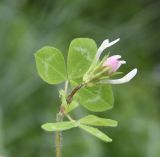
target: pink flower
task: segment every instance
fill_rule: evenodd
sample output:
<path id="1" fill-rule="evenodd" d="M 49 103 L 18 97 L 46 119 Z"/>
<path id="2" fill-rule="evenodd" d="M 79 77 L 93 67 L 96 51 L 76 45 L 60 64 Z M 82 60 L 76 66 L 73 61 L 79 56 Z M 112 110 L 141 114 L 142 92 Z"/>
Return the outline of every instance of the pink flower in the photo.
<path id="1" fill-rule="evenodd" d="M 121 59 L 120 61 L 121 57 L 120 55 L 112 55 L 114 56 L 109 57 L 103 62 L 103 66 L 105 67 L 109 67 L 111 68 L 109 72 L 111 73 L 115 72 L 119 69 L 122 64 L 126 64 L 126 61 L 122 60 Z M 137 73 L 137 69 L 136 68 L 132 70 L 127 74 L 121 78 L 119 79 L 103 79 L 99 81 L 99 83 L 106 84 L 121 84 L 126 83 L 133 79 Z M 119 41 L 120 40 L 119 38 L 111 42 L 109 42 L 109 39 L 104 40 L 98 49 L 96 54 L 95 59 L 96 62 L 100 60 L 100 57 L 102 53 L 103 53 L 105 49 L 113 45 Z"/>
<path id="2" fill-rule="evenodd" d="M 114 55 L 110 57 L 109 57 L 104 61 L 103 66 L 108 67 L 112 68 L 111 69 L 110 73 L 111 72 L 115 72 L 119 69 L 122 64 L 126 64 L 126 61 L 122 60 L 118 60 L 122 57 L 119 55 Z"/>

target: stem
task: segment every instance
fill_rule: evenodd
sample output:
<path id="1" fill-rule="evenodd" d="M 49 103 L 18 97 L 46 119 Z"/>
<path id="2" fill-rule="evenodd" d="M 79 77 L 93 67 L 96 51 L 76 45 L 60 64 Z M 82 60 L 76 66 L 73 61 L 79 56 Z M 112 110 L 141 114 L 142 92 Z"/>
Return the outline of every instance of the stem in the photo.
<path id="1" fill-rule="evenodd" d="M 67 94 L 68 86 L 69 81 L 67 80 L 65 83 L 64 91 L 66 95 Z"/>
<path id="2" fill-rule="evenodd" d="M 62 156 L 61 149 L 61 132 L 56 132 L 56 157 L 61 157 Z"/>
<path id="3" fill-rule="evenodd" d="M 83 84 L 83 83 L 79 85 L 73 89 L 73 90 L 68 96 L 66 100 L 69 105 L 72 101 L 73 97 L 76 93 L 76 92 L 82 88 L 85 84 Z"/>
<path id="4" fill-rule="evenodd" d="M 61 142 L 62 138 L 61 140 L 62 135 L 61 137 L 61 133 L 62 132 L 58 131 L 56 133 L 55 143 L 56 147 L 56 157 L 62 157 L 61 148 Z M 59 122 L 63 121 L 63 116 L 60 111 L 57 115 L 57 122 Z"/>
<path id="5" fill-rule="evenodd" d="M 70 115 L 66 113 L 65 115 L 70 121 L 75 122 L 75 121 Z"/>
<path id="6" fill-rule="evenodd" d="M 56 147 L 56 157 L 62 157 L 61 146 L 61 139 L 62 141 L 61 133 L 62 132 L 58 131 L 56 133 L 55 143 Z M 74 88 L 71 93 L 67 96 L 66 100 L 68 105 L 71 103 L 74 96 L 78 90 L 79 90 L 84 86 L 86 85 L 82 83 L 81 84 Z M 64 115 L 66 115 L 66 116 L 70 121 L 74 121 L 70 116 L 69 114 L 65 114 L 64 109 L 65 108 L 61 105 L 59 113 L 57 115 L 57 119 L 56 117 L 57 122 L 62 122 L 63 120 Z M 67 94 L 68 84 L 70 82 L 66 81 L 65 84 L 65 90 L 64 88 L 65 94 Z"/>

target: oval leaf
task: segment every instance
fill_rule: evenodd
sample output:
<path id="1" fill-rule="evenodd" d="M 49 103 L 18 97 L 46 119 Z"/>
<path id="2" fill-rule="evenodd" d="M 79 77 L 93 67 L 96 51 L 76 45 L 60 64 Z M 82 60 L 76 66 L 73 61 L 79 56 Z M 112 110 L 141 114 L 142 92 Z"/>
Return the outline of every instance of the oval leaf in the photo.
<path id="1" fill-rule="evenodd" d="M 95 136 L 101 140 L 103 140 L 105 142 L 112 142 L 112 139 L 110 138 L 105 134 L 98 129 L 93 127 L 82 125 L 78 126 L 82 129 Z"/>
<path id="2" fill-rule="evenodd" d="M 35 53 L 36 65 L 38 72 L 41 78 L 46 82 L 50 84 L 57 84 L 62 82 L 66 80 L 67 76 L 66 69 L 66 67 L 63 55 L 62 54 L 59 50 L 53 47 L 52 47 L 47 46 L 42 48 Z"/>
<path id="3" fill-rule="evenodd" d="M 113 127 L 117 126 L 117 121 L 109 119 L 101 118 L 94 115 L 89 115 L 85 117 L 84 117 L 79 120 L 80 123 L 83 124 L 95 126 L 108 126 Z"/>
<path id="4" fill-rule="evenodd" d="M 43 129 L 47 131 L 61 131 L 70 129 L 78 126 L 78 123 L 74 122 L 66 121 L 68 122 L 64 122 L 50 123 L 46 123 L 41 126 L 42 128 Z"/>
<path id="5" fill-rule="evenodd" d="M 97 84 L 92 87 L 86 87 L 81 89 L 76 93 L 75 98 L 80 104 L 89 110 L 95 112 L 99 112 L 107 110 L 112 108 L 113 107 L 114 99 L 112 90 L 111 86 L 106 84 L 106 85 Z M 74 84 L 75 86 L 75 83 Z"/>
<path id="6" fill-rule="evenodd" d="M 87 71 L 93 60 L 95 56 L 97 49 L 97 47 L 95 41 L 91 39 L 87 38 L 77 38 L 73 40 L 70 45 L 68 55 L 67 66 L 68 76 L 70 80 L 74 80 L 76 78 L 82 78 L 84 73 Z"/>

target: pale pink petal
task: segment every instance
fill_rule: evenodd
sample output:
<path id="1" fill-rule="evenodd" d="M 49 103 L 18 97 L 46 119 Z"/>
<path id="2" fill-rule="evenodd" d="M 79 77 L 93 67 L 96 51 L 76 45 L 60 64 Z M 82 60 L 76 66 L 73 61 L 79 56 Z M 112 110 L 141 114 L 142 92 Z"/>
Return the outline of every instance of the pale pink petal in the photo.
<path id="1" fill-rule="evenodd" d="M 119 61 L 116 67 L 115 67 L 111 70 L 114 72 L 118 70 L 122 64 L 120 61 Z"/>
<path id="2" fill-rule="evenodd" d="M 127 63 L 123 60 L 118 60 L 122 57 L 119 55 L 114 55 L 112 56 L 107 58 L 105 62 L 104 60 L 103 66 L 106 66 L 107 68 L 107 66 L 111 68 L 111 72 L 113 72 L 117 71 L 120 67 L 121 65 Z"/>

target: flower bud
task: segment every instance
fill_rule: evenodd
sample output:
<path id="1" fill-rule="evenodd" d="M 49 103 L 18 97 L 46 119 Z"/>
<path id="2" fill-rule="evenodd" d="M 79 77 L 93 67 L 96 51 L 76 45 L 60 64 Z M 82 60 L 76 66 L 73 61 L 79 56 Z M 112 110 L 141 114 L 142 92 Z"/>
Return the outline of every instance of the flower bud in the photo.
<path id="1" fill-rule="evenodd" d="M 115 72 L 119 69 L 122 64 L 126 64 L 126 61 L 122 60 L 118 60 L 122 57 L 119 55 L 114 55 L 110 57 L 109 57 L 104 61 L 103 66 L 106 67 L 110 67 L 111 68 L 110 72 Z"/>

